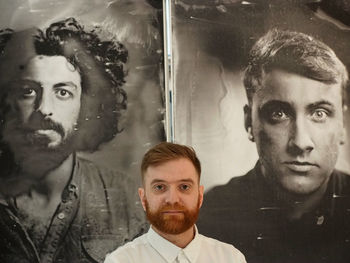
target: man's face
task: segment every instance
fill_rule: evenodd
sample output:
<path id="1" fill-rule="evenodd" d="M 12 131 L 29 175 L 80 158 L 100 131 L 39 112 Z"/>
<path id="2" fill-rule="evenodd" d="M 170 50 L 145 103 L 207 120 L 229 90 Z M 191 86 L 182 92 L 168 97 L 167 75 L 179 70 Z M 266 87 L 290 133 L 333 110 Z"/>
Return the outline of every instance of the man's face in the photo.
<path id="1" fill-rule="evenodd" d="M 163 164 L 156 166 L 150 166 L 145 173 L 144 188 L 139 188 L 139 195 L 148 218 L 151 224 L 158 230 L 164 233 L 171 234 L 180 234 L 191 228 L 197 220 L 198 215 L 203 199 L 203 186 L 199 186 L 199 180 L 198 175 L 193 165 L 188 159 L 180 158 L 180 159 L 169 161 Z"/>
<path id="2" fill-rule="evenodd" d="M 80 75 L 76 69 L 62 56 L 36 56 L 29 61 L 25 66 L 19 80 L 13 83 L 8 100 L 12 107 L 12 111 L 6 119 L 7 129 L 5 128 L 4 135 L 5 139 L 11 143 L 14 138 L 13 134 L 7 134 L 6 131 L 12 129 L 11 124 L 14 120 L 21 130 L 21 134 L 24 144 L 30 144 L 44 148 L 54 149 L 59 146 L 68 138 L 73 134 L 75 125 L 78 119 L 81 103 L 81 80 Z"/>
<path id="3" fill-rule="evenodd" d="M 342 142 L 344 134 L 341 84 L 330 85 L 295 74 L 275 69 L 264 77 L 261 89 L 257 90 L 252 99 L 252 106 L 246 113 L 246 126 L 252 134 L 255 141 L 262 166 L 262 171 L 265 177 L 269 178 L 283 190 L 293 194 L 307 195 L 325 187 L 337 161 L 339 146 Z"/>
<path id="4" fill-rule="evenodd" d="M 9 82 L 7 87 L 1 87 L 2 91 L 7 90 L 6 104 L 8 109 L 5 114 L 5 124 L 2 130 L 2 149 L 4 153 L 0 160 L 1 163 L 11 162 L 13 164 L 6 173 L 8 177 L 14 173 L 29 176 L 36 179 L 41 178 L 49 171 L 61 164 L 74 150 L 74 136 L 75 125 L 78 119 L 81 103 L 81 81 L 79 72 L 62 56 L 35 56 L 25 64 L 21 66 L 20 74 L 16 80 Z"/>

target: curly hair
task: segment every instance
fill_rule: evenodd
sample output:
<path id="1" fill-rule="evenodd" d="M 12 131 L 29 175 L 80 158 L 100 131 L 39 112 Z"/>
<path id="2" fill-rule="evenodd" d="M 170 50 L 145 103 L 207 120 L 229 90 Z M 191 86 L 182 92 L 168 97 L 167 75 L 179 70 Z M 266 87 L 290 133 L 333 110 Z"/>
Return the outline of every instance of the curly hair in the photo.
<path id="1" fill-rule="evenodd" d="M 244 76 L 244 84 L 249 103 L 252 103 L 252 98 L 257 89 L 261 87 L 263 77 L 272 70 L 277 68 L 301 75 L 327 84 L 341 83 L 343 91 L 343 100 L 346 94 L 345 91 L 348 80 L 348 73 L 344 65 L 339 59 L 331 48 L 322 42 L 310 36 L 303 33 L 291 31 L 284 31 L 275 28 L 269 31 L 257 41 L 250 51 L 248 63 Z"/>
<path id="2" fill-rule="evenodd" d="M 69 18 L 52 24 L 45 30 L 38 29 L 33 37 L 35 51 L 37 55 L 55 56 L 63 56 L 77 69 L 81 76 L 82 95 L 80 112 L 74 145 L 74 150 L 89 151 L 95 151 L 101 143 L 108 142 L 121 130 L 118 126 L 121 112 L 126 109 L 127 96 L 122 86 L 125 82 L 125 74 L 124 65 L 128 58 L 128 53 L 125 47 L 120 43 L 116 41 L 102 41 L 99 37 L 95 29 L 87 31 L 73 18 Z M 7 29 L 0 32 L 0 52 L 3 53 L 7 43 L 14 33 L 11 29 Z"/>

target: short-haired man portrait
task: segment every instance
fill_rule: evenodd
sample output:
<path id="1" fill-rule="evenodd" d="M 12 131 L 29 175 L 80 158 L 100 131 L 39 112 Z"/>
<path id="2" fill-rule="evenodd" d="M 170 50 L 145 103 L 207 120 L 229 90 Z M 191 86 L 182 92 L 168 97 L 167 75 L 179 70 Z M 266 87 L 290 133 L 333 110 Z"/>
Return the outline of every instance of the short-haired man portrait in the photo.
<path id="1" fill-rule="evenodd" d="M 141 166 L 142 186 L 139 190 L 139 196 L 151 226 L 148 232 L 114 251 L 106 257 L 105 263 L 130 262 L 151 262 L 164 263 L 186 262 L 190 263 L 201 262 L 246 262 L 243 254 L 231 245 L 200 235 L 195 225 L 203 199 L 204 188 L 200 184 L 201 163 L 192 148 L 182 145 L 164 142 L 150 149 L 144 156 Z"/>
<path id="2" fill-rule="evenodd" d="M 343 118 L 345 107 L 348 74 L 346 68 L 329 46 L 308 35 L 297 32 L 272 29 L 259 39 L 252 48 L 244 77 L 244 83 L 249 103 L 244 107 L 245 125 L 249 140 L 256 143 L 259 159 L 255 167 L 245 175 L 231 179 L 226 185 L 215 187 L 206 194 L 198 226 L 206 234 L 223 241 L 234 244 L 245 254 L 248 262 L 349 262 L 350 218 L 349 208 L 350 176 L 335 169 L 340 146 L 344 144 L 345 132 Z"/>
<path id="3" fill-rule="evenodd" d="M 101 40 L 94 30 L 85 30 L 73 17 L 52 24 L 44 30 L 35 28 L 17 32 L 7 29 L 0 31 L 0 98 L 1 102 L 0 117 L 0 165 L 1 169 L 0 184 L 0 262 L 100 262 L 108 252 L 131 239 L 142 230 L 143 217 L 134 201 L 127 201 L 129 184 L 125 175 L 101 167 L 76 155 L 77 151 L 95 151 L 102 143 L 110 141 L 121 129 L 118 124 L 121 113 L 126 107 L 126 94 L 122 87 L 125 80 L 124 64 L 128 57 L 128 52 L 120 42 Z"/>

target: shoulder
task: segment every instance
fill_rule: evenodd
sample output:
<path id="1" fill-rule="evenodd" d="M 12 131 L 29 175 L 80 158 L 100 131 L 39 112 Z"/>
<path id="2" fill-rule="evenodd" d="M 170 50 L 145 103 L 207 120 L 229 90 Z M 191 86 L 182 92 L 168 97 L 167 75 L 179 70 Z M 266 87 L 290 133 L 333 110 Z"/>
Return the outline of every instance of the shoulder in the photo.
<path id="1" fill-rule="evenodd" d="M 80 189 L 81 194 L 79 211 L 82 223 L 82 235 L 86 238 L 83 241 L 85 247 L 89 247 L 89 255 L 100 247 L 110 251 L 144 232 L 147 228 L 147 222 L 142 208 L 137 196 L 136 186 L 131 181 L 129 177 L 121 173 L 98 165 L 81 157 L 76 157 L 76 169 L 81 178 Z M 101 242 L 104 240 L 113 240 L 107 244 Z M 92 246 L 98 242 L 99 246 Z"/>
<path id="2" fill-rule="evenodd" d="M 210 238 L 200 234 L 200 235 L 202 242 L 202 249 L 204 249 L 205 253 L 206 254 L 210 254 L 216 257 L 219 260 L 216 262 L 240 262 L 238 263 L 246 262 L 243 254 L 231 244 L 225 243 L 213 238 Z"/>
<path id="3" fill-rule="evenodd" d="M 349 184 L 350 182 L 350 174 L 349 174 L 345 172 L 343 172 L 339 170 L 334 170 L 332 174 L 334 178 L 344 184 Z"/>
<path id="4" fill-rule="evenodd" d="M 255 173 L 255 169 L 252 169 L 243 175 L 231 178 L 229 182 L 223 185 L 216 186 L 210 190 L 209 189 L 208 193 L 215 192 L 229 191 L 233 188 L 237 188 L 239 189 L 249 187 L 250 184 L 254 183 L 255 177 L 256 179 Z"/>
<path id="5" fill-rule="evenodd" d="M 126 177 L 124 174 L 118 171 L 103 166 L 79 156 L 76 157 L 75 169 L 84 176 L 85 180 L 101 180 L 106 184 L 108 185 L 116 181 L 124 181 Z"/>
<path id="6" fill-rule="evenodd" d="M 350 194 L 350 175 L 344 172 L 338 170 L 334 170 L 330 181 L 331 186 L 333 189 L 334 193 L 340 196 L 345 196 L 343 195 L 349 196 Z"/>
<path id="7" fill-rule="evenodd" d="M 211 249 L 213 248 L 217 250 L 229 252 L 229 253 L 234 252 L 240 253 L 238 249 L 236 249 L 233 245 L 220 241 L 216 239 L 205 236 L 201 234 L 198 235 L 200 236 L 203 246 L 204 244 L 205 248 Z"/>
<path id="8" fill-rule="evenodd" d="M 229 182 L 223 185 L 218 185 L 214 187 L 210 190 L 209 189 L 208 194 L 211 193 L 221 192 L 226 191 L 224 192 L 231 190 L 232 188 L 241 187 L 241 186 L 246 184 L 248 178 L 248 174 L 244 174 L 246 175 L 243 175 L 231 178 Z"/>
<path id="9" fill-rule="evenodd" d="M 247 231 L 245 226 L 248 222 L 250 224 L 255 222 L 255 212 L 256 202 L 254 197 L 256 194 L 253 186 L 257 184 L 255 173 L 254 175 L 254 169 L 242 176 L 233 178 L 225 185 L 215 187 L 204 195 L 204 200 L 200 211 L 200 215 L 197 224 L 199 231 L 204 234 L 232 244 L 237 244 L 239 233 L 243 234 Z"/>
<path id="10" fill-rule="evenodd" d="M 132 262 L 137 262 L 139 261 L 134 261 L 138 259 L 141 263 L 141 259 L 142 251 L 148 248 L 146 247 L 151 245 L 147 242 L 147 234 L 145 234 L 135 239 L 133 241 L 129 242 L 122 246 L 118 248 L 114 251 L 106 256 L 105 263 L 117 263 L 121 262 L 125 263 Z"/>
<path id="11" fill-rule="evenodd" d="M 232 207 L 232 201 L 240 200 L 246 196 L 250 192 L 252 184 L 254 184 L 254 170 L 250 170 L 246 175 L 240 176 L 232 178 L 227 184 L 221 185 L 216 186 L 205 193 L 204 206 L 208 206 L 217 205 L 219 201 L 222 206 L 226 204 Z"/>
<path id="12" fill-rule="evenodd" d="M 84 198 L 91 199 L 98 199 L 105 200 L 108 196 L 108 199 L 113 199 L 109 201 L 118 201 L 117 204 L 122 204 L 126 202 L 127 183 L 127 179 L 125 175 L 121 173 L 107 168 L 97 164 L 89 160 L 77 156 L 74 169 L 74 173 L 77 173 L 80 178 L 81 182 L 81 192 Z M 97 204 L 99 202 L 93 202 L 93 204 Z"/>

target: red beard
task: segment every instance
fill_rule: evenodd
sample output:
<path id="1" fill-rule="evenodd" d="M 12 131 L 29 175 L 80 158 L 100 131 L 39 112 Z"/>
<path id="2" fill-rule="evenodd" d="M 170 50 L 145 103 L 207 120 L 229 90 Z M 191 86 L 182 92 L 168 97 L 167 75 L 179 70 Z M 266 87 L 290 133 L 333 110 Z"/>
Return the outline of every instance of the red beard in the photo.
<path id="1" fill-rule="evenodd" d="M 149 221 L 152 225 L 160 231 L 169 234 L 180 234 L 191 228 L 197 220 L 199 213 L 199 200 L 196 208 L 192 210 L 189 210 L 185 207 L 177 203 L 173 205 L 166 204 L 161 207 L 155 211 L 150 211 L 148 203 L 145 199 L 146 210 L 146 214 Z M 174 215 L 163 213 L 170 210 L 181 211 L 183 213 Z"/>

